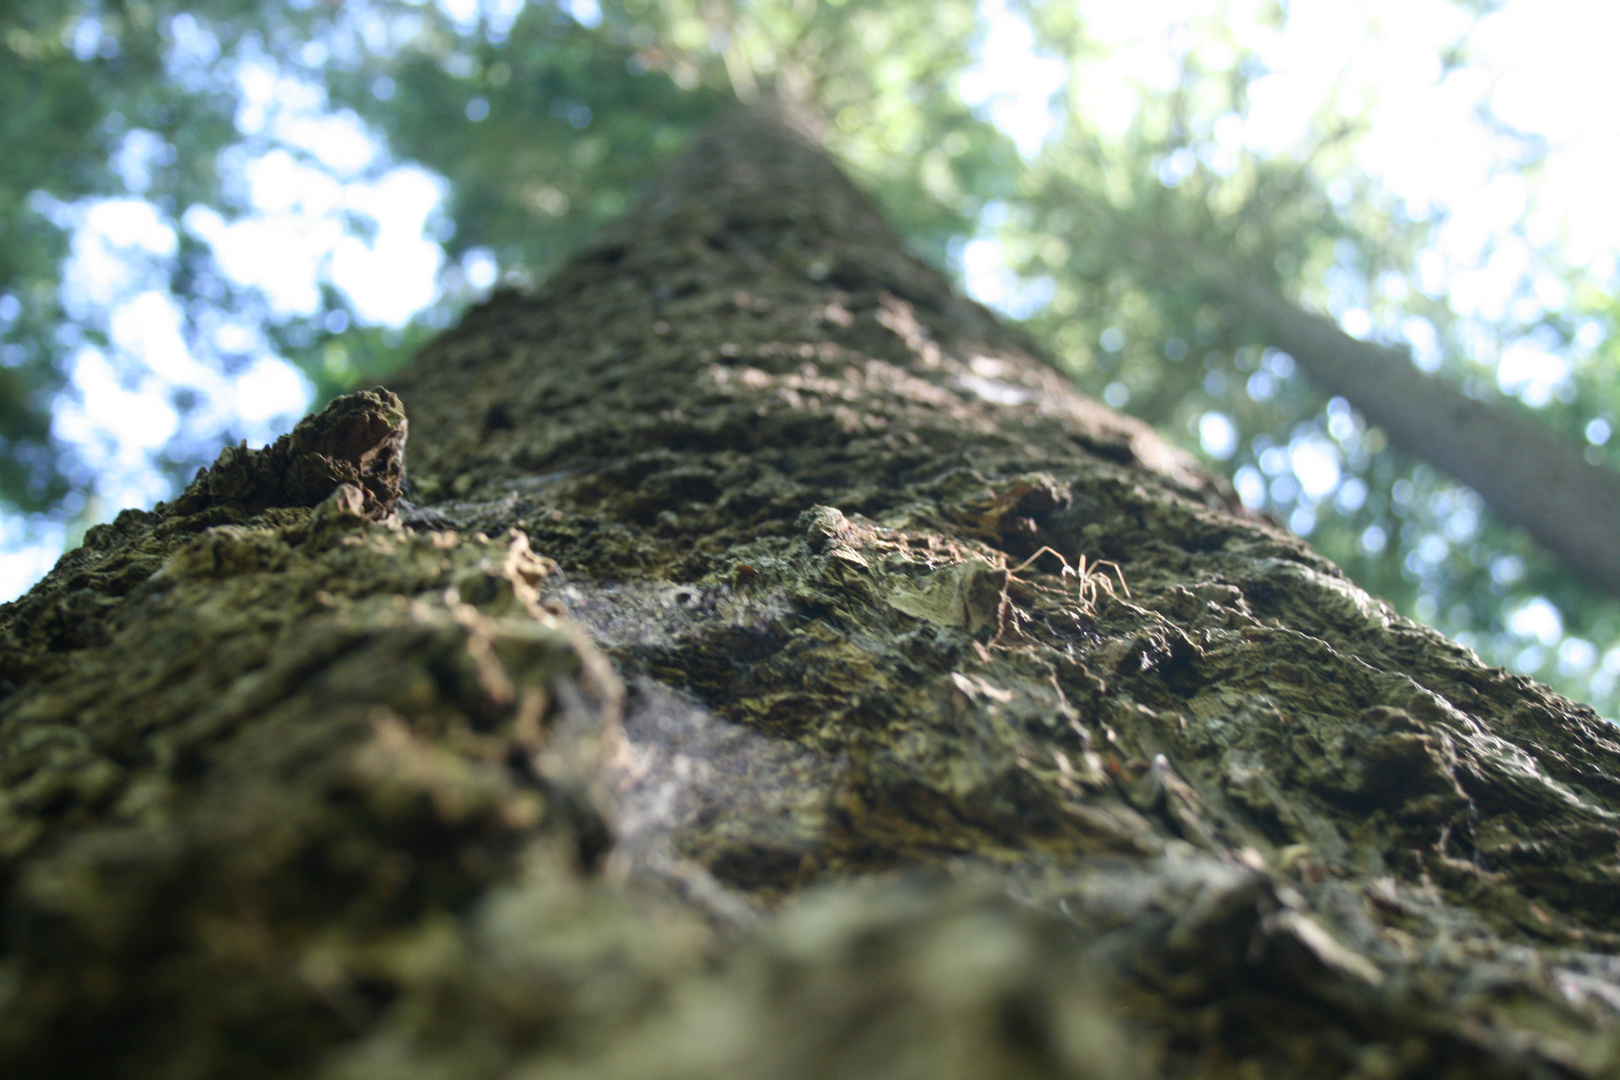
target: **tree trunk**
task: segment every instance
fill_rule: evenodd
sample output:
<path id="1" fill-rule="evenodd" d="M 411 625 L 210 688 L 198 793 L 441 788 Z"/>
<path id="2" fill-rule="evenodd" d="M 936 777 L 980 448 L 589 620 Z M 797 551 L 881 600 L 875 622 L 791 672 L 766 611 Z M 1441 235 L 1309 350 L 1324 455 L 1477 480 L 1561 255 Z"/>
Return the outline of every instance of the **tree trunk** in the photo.
<path id="1" fill-rule="evenodd" d="M 1598 589 L 1620 597 L 1620 474 L 1585 460 L 1582 449 L 1557 437 L 1529 419 L 1473 399 L 1416 369 L 1406 351 L 1352 338 L 1330 320 L 1301 309 L 1278 294 L 1226 268 L 1203 267 L 1205 287 L 1230 307 L 1239 319 L 1257 322 L 1271 344 L 1293 356 L 1321 391 L 1342 396 L 1388 435 L 1392 444 L 1474 489 L 1502 520 L 1524 529 L 1559 558 L 1571 572 Z"/>
<path id="2" fill-rule="evenodd" d="M 670 168 L 638 211 L 532 297 L 500 294 L 429 348 L 394 389 L 345 397 L 266 451 L 229 450 L 173 504 L 119 516 L 4 614 L 0 719 L 0 1072 L 7 1076 L 425 1078 L 1552 1077 L 1616 1075 L 1619 745 L 1598 717 L 1399 618 L 1291 537 L 1239 512 L 1226 489 L 1142 427 L 1087 400 L 902 250 L 870 205 L 790 120 L 764 109 L 731 114 Z M 403 500 L 404 400 L 412 431 Z"/>
<path id="3" fill-rule="evenodd" d="M 1226 309 L 1235 324 L 1252 326 L 1266 342 L 1292 356 L 1322 393 L 1341 396 L 1388 435 L 1392 445 L 1474 489 L 1502 521 L 1522 529 L 1558 557 L 1568 570 L 1595 588 L 1620 597 L 1620 472 L 1586 461 L 1582 448 L 1554 435 L 1529 418 L 1474 399 L 1416 368 L 1406 350 L 1355 339 L 1327 318 L 1301 308 L 1246 272 L 1187 244 L 1148 239 L 1134 246 L 1146 274 L 1183 281 L 1190 270 L 1200 290 Z"/>

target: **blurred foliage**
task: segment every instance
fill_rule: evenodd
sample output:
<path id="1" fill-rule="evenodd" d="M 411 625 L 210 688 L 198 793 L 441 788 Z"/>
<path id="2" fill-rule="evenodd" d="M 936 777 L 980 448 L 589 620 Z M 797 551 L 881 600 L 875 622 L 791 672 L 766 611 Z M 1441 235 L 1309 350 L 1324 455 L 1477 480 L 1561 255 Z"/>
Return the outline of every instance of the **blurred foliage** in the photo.
<path id="1" fill-rule="evenodd" d="M 15 506 L 39 510 L 65 497 L 73 479 L 50 437 L 49 403 L 56 386 L 51 361 L 59 345 L 57 330 L 65 318 L 56 289 L 58 269 L 67 251 L 67 236 L 38 210 L 37 191 L 50 191 L 62 200 L 110 192 L 118 189 L 107 163 L 124 116 L 150 106 L 138 89 L 159 82 L 162 66 L 152 23 L 127 27 L 128 48 L 104 57 L 96 47 L 72 48 L 81 16 L 49 0 L 7 3 L 0 11 L 0 145 L 5 147 L 4 167 L 0 169 L 0 282 L 5 298 L 0 304 L 0 450 L 0 497 Z"/>
<path id="2" fill-rule="evenodd" d="M 1620 395 L 1619 300 L 1544 249 L 1533 271 L 1564 283 L 1563 303 L 1521 303 L 1497 326 L 1458 317 L 1442 293 L 1418 288 L 1413 270 L 1437 224 L 1393 198 L 1356 164 L 1369 119 L 1336 98 L 1323 102 L 1307 150 L 1267 157 L 1230 145 L 1220 125 L 1244 114 L 1262 66 L 1215 12 L 1187 29 L 1175 85 L 1137 86 L 1135 119 L 1121 132 L 1093 123 L 1082 75 L 1104 58 L 1076 4 L 1034 0 L 1019 4 L 1044 55 L 1063 60 L 1071 81 L 1053 103 L 1056 133 L 1029 158 L 958 91 L 986 32 L 979 4 L 968 0 L 576 0 L 564 5 L 516 0 L 304 0 L 269 6 L 234 0 L 5 0 L 0 22 L 0 499 L 17 511 L 105 517 L 92 498 L 97 479 L 50 423 L 78 349 L 110 349 L 107 310 L 62 288 L 75 228 L 98 199 L 140 200 L 176 238 L 145 255 L 148 271 L 183 314 L 186 348 L 230 377 L 246 360 L 228 329 L 251 325 L 265 348 L 297 365 L 318 400 L 383 377 L 490 284 L 536 281 L 634 199 L 637 187 L 719 107 L 769 88 L 812 105 L 827 122 L 827 140 L 922 257 L 957 270 L 969 240 L 994 234 L 1012 270 L 1026 328 L 1087 391 L 1141 416 L 1235 477 L 1250 504 L 1295 527 L 1369 589 L 1501 662 L 1550 680 L 1615 716 L 1620 665 L 1620 604 L 1591 595 L 1523 537 L 1496 524 L 1474 494 L 1391 452 L 1347 403 L 1320 396 L 1242 318 L 1213 303 L 1195 275 L 1170 273 L 1146 249 L 1190 245 L 1318 310 L 1363 309 L 1374 338 L 1413 342 L 1436 375 L 1504 409 L 1529 407 L 1501 389 L 1491 358 L 1521 339 L 1573 359 L 1572 375 L 1530 412 L 1604 461 Z M 228 223 L 254 218 L 247 167 L 275 152 L 350 184 L 414 163 L 442 180 L 445 197 L 427 225 L 445 253 L 437 298 L 400 326 L 371 319 L 325 268 L 316 304 L 289 311 L 228 272 L 196 223 L 201 209 Z M 283 128 L 253 117 L 252 80 L 272 80 L 271 96 L 308 96 L 319 116 L 345 118 L 379 150 L 347 173 Z M 189 422 L 152 461 L 176 480 L 248 429 L 176 385 L 172 404 Z M 363 239 L 378 223 L 349 205 L 343 228 Z M 1469 62 L 1466 33 L 1444 57 L 1451 67 Z M 1539 149 L 1529 140 L 1518 168 L 1533 177 Z"/>

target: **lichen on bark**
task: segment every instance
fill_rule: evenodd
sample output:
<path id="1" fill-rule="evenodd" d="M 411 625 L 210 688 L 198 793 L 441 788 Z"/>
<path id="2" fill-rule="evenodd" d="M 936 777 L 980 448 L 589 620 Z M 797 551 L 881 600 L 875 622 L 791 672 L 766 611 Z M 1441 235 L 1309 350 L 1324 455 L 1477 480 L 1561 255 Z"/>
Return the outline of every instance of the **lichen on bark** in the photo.
<path id="1" fill-rule="evenodd" d="M 531 296 L 501 292 L 428 348 L 388 392 L 343 399 L 267 451 L 230 450 L 173 505 L 122 516 L 0 617 L 8 695 L 0 706 L 0 1058 L 21 1075 L 67 1075 L 94 1059 L 118 1076 L 530 1077 L 1518 1077 L 1615 1075 L 1619 743 L 1591 711 L 1497 670 L 1364 594 L 1298 540 L 1244 513 L 1227 487 L 1143 427 L 1077 394 L 1032 349 L 914 259 L 790 117 L 765 109 L 731 114 L 672 166 L 636 212 Z"/>

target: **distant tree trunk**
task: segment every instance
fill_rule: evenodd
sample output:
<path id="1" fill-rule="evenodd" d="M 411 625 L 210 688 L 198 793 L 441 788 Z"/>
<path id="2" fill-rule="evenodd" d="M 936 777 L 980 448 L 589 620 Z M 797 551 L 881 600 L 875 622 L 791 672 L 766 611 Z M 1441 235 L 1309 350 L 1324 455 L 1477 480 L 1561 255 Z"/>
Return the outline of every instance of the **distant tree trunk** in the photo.
<path id="1" fill-rule="evenodd" d="M 1305 310 L 1240 270 L 1194 252 L 1161 250 L 1149 257 L 1150 272 L 1173 274 L 1193 268 L 1201 288 L 1226 308 L 1235 322 L 1254 326 L 1266 342 L 1294 357 L 1311 381 L 1326 394 L 1342 396 L 1401 450 L 1474 489 L 1501 520 L 1521 528 L 1556 555 L 1573 574 L 1606 593 L 1620 595 L 1620 472 L 1587 462 L 1582 448 L 1549 432 L 1529 418 L 1474 399 L 1414 367 L 1407 350 L 1355 339 L 1329 319 Z"/>
<path id="2" fill-rule="evenodd" d="M 1613 1077 L 1620 984 L 1620 745 L 1598 717 L 1397 617 L 1290 536 L 1238 512 L 1227 490 L 1141 426 L 1088 401 L 902 250 L 870 205 L 791 121 L 763 107 L 730 115 L 670 167 L 639 210 L 532 296 L 498 295 L 427 349 L 394 388 L 343 398 L 265 452 L 229 451 L 174 504 L 120 516 L 3 614 L 0 722 L 0 1074 L 21 1077 L 1093 1077 Z"/>

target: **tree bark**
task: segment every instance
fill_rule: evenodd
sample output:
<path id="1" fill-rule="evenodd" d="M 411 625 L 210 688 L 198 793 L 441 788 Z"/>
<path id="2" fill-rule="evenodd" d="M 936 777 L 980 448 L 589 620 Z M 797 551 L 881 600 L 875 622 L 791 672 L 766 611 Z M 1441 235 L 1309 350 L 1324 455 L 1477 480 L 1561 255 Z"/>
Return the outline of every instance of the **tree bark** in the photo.
<path id="1" fill-rule="evenodd" d="M 1087 400 L 902 250 L 873 209 L 785 113 L 733 112 L 668 169 L 639 210 L 532 296 L 500 294 L 431 346 L 393 388 L 344 398 L 265 452 L 229 451 L 172 504 L 119 516 L 0 617 L 8 694 L 0 706 L 0 1068 L 7 1076 L 368 1077 L 1604 1077 L 1616 1070 L 1620 746 L 1597 716 L 1398 617 L 1288 535 L 1241 513 L 1226 489 L 1144 428 Z"/>

